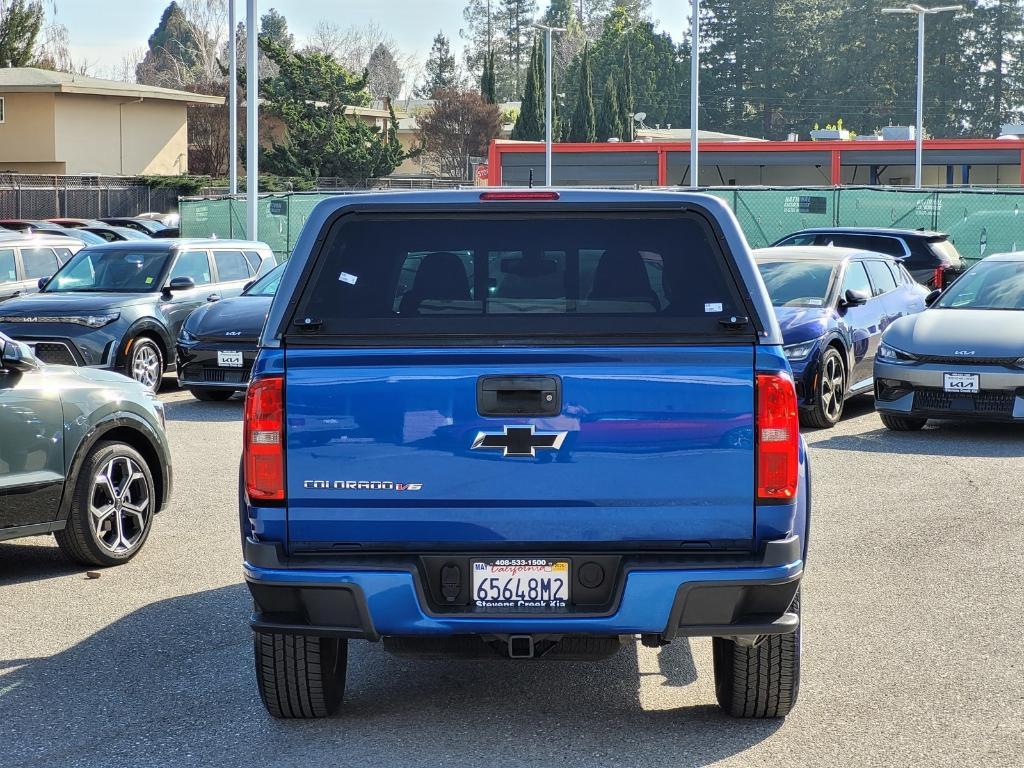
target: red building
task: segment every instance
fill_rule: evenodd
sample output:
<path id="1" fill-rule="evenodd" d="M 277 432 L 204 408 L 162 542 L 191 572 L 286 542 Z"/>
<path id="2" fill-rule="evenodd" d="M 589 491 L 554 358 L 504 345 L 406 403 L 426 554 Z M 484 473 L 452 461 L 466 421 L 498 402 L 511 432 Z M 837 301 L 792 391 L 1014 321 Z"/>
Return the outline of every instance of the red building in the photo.
<path id="1" fill-rule="evenodd" d="M 914 141 L 808 141 L 786 142 L 744 141 L 705 141 L 700 146 L 700 186 L 745 186 L 912 185 L 914 180 Z M 669 186 L 689 184 L 689 142 L 648 141 L 629 143 L 555 144 L 553 148 L 553 180 L 556 185 L 626 185 Z M 1024 141 L 1013 139 L 929 139 L 924 141 L 923 186 L 1024 186 Z M 544 183 L 544 148 L 543 143 L 496 140 L 490 145 L 488 183 L 493 186 L 516 186 L 529 184 L 531 169 L 535 185 Z"/>

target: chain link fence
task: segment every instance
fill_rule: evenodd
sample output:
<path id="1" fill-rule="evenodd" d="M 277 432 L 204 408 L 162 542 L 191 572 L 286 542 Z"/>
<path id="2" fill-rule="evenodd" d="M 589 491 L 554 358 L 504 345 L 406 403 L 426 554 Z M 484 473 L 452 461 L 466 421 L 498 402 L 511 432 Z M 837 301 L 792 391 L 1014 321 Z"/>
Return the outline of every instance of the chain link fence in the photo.
<path id="1" fill-rule="evenodd" d="M 177 209 L 177 192 L 173 189 L 152 187 L 135 177 L 45 175 L 0 173 L 0 219 L 45 219 L 57 217 L 90 218 L 117 216 L 133 216 L 149 211 L 167 212 Z"/>
<path id="2" fill-rule="evenodd" d="M 864 187 L 818 188 L 748 188 L 728 187 L 705 190 L 730 205 L 752 247 L 764 247 L 795 231 L 815 226 L 862 226 L 936 230 L 947 233 L 969 263 L 993 253 L 1024 248 L 1024 191 L 944 190 L 899 190 Z M 320 193 L 286 193 L 260 197 L 258 225 L 260 239 L 268 243 L 279 257 L 287 258 L 314 205 L 332 195 Z M 181 230 L 183 236 L 245 237 L 245 200 L 244 199 L 181 199 Z"/>

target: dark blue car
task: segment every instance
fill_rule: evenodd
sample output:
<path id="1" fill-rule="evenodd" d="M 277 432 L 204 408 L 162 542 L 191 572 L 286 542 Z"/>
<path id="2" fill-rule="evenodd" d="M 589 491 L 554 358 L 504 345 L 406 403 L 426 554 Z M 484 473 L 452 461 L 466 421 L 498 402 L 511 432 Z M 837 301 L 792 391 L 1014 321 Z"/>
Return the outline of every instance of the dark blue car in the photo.
<path id="1" fill-rule="evenodd" d="M 753 252 L 783 333 L 785 354 L 793 370 L 800 407 L 800 422 L 805 426 L 830 428 L 840 420 L 846 398 L 873 391 L 872 365 L 883 331 L 898 318 L 924 310 L 928 289 L 916 282 L 899 261 L 881 253 L 823 246 L 792 246 L 761 249 Z"/>
<path id="2" fill-rule="evenodd" d="M 663 192 L 492 189 L 341 196 L 322 201 L 312 213 L 284 270 L 263 329 L 246 399 L 240 517 L 259 689 L 267 709 L 277 717 L 329 716 L 342 702 L 349 640 L 379 641 L 396 654 L 488 655 L 512 659 L 604 658 L 639 635 L 649 648 L 700 636 L 713 638 L 715 692 L 724 711 L 739 717 L 784 717 L 797 699 L 800 659 L 800 597 L 809 510 L 807 457 L 798 426 L 796 395 L 776 318 L 736 219 L 723 201 L 704 195 Z"/>

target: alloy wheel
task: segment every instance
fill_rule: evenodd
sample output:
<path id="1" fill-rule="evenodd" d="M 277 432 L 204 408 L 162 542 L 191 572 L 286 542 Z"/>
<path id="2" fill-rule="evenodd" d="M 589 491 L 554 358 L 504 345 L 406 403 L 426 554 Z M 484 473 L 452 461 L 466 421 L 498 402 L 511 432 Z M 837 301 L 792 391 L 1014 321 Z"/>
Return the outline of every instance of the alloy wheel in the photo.
<path id="1" fill-rule="evenodd" d="M 150 343 L 138 343 L 132 352 L 131 369 L 131 376 L 148 389 L 155 391 L 161 374 L 161 365 L 159 354 Z"/>
<path id="2" fill-rule="evenodd" d="M 822 410 L 830 421 L 834 422 L 838 420 L 841 414 L 844 394 L 844 376 L 839 358 L 835 355 L 828 355 L 825 360 L 821 377 L 821 394 Z"/>
<path id="3" fill-rule="evenodd" d="M 102 547 L 110 552 L 120 554 L 132 550 L 144 536 L 151 512 L 151 502 L 148 483 L 141 467 L 129 457 L 119 456 L 110 460 L 94 477 L 89 499 L 89 511 L 97 541 Z"/>

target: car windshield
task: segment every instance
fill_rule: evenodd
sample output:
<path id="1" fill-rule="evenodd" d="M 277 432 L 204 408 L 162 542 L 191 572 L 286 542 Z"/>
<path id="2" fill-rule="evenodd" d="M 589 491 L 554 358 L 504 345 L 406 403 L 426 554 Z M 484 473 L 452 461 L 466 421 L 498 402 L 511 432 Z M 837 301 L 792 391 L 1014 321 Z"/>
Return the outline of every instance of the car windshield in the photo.
<path id="1" fill-rule="evenodd" d="M 274 296 L 277 290 L 283 271 L 284 263 L 276 267 L 251 285 L 244 293 L 244 295 L 251 296 L 259 296 L 270 297 Z"/>
<path id="2" fill-rule="evenodd" d="M 789 306 L 820 307 L 825 305 L 831 286 L 835 269 L 835 263 L 824 261 L 800 260 L 789 261 L 773 260 L 759 262 L 758 266 L 772 302 L 773 306 Z"/>
<path id="3" fill-rule="evenodd" d="M 147 292 L 161 290 L 163 274 L 171 254 L 168 250 L 88 247 L 75 254 L 56 274 L 45 287 L 45 292 L 91 292 L 102 291 L 125 292 Z"/>
<path id="4" fill-rule="evenodd" d="M 950 309 L 985 309 L 1024 310 L 1024 260 L 1020 261 L 983 261 L 974 266 L 952 285 L 941 297 L 935 306 Z"/>

